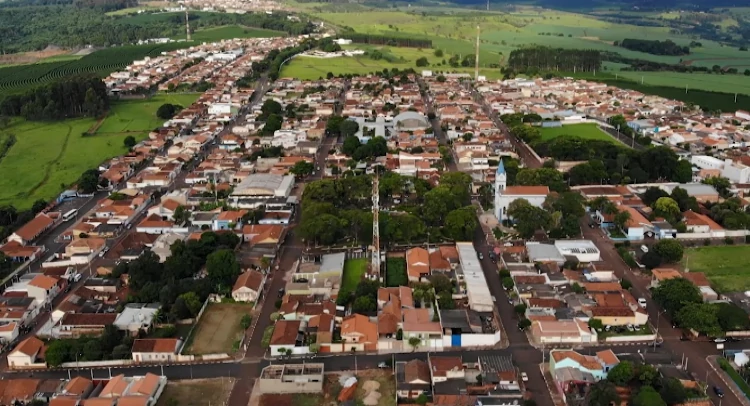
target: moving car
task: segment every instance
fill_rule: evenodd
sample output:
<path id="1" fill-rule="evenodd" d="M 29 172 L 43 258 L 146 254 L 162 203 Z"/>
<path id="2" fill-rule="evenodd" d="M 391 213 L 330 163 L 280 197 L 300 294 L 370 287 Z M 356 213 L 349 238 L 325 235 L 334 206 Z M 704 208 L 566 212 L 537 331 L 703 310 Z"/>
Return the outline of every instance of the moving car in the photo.
<path id="1" fill-rule="evenodd" d="M 646 299 L 644 298 L 639 298 L 638 300 L 638 304 L 642 309 L 646 309 L 647 305 Z"/>
<path id="2" fill-rule="evenodd" d="M 526 372 L 522 372 L 521 375 L 521 377 L 523 382 L 527 382 L 529 380 L 528 376 Z"/>
<path id="3" fill-rule="evenodd" d="M 478 256 L 480 260 L 483 260 L 484 258 L 483 254 L 481 252 L 477 254 L 479 255 Z"/>
<path id="4" fill-rule="evenodd" d="M 640 250 L 644 253 L 648 253 L 649 251 L 648 247 L 645 245 L 641 245 Z"/>
<path id="5" fill-rule="evenodd" d="M 717 386 L 713 386 L 713 390 L 715 393 L 719 398 L 723 398 L 724 397 L 724 393 L 722 389 Z"/>

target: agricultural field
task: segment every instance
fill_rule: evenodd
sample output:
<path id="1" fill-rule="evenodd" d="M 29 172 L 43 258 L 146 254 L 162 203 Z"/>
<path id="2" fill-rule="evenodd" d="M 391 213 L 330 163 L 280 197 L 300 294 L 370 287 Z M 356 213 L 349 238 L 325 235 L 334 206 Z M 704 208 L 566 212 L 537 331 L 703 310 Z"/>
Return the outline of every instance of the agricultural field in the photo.
<path id="1" fill-rule="evenodd" d="M 361 282 L 362 278 L 367 270 L 368 264 L 368 258 L 359 258 L 357 259 L 349 259 L 345 261 L 341 286 L 342 290 L 347 290 L 352 293 L 355 292 L 357 285 Z"/>
<path id="2" fill-rule="evenodd" d="M 609 141 L 614 142 L 615 140 L 613 137 L 599 129 L 596 124 L 585 123 L 585 124 L 566 125 L 561 127 L 549 128 L 540 128 L 543 141 L 548 141 L 563 136 L 575 136 L 586 139 Z"/>
<path id="3" fill-rule="evenodd" d="M 185 48 L 192 46 L 196 43 L 184 41 L 164 44 L 157 44 L 135 45 L 108 48 L 94 52 L 78 59 L 22 65 L 0 68 L 0 93 L 4 94 L 15 93 L 71 74 L 92 73 L 103 77 L 112 72 L 125 67 L 133 61 L 149 56 L 157 56 L 162 52 Z"/>
<path id="4" fill-rule="evenodd" d="M 143 139 L 147 132 L 162 125 L 164 121 L 156 116 L 156 112 L 161 105 L 167 103 L 188 107 L 199 97 L 199 93 L 191 93 L 185 94 L 179 93 L 173 94 L 160 94 L 148 99 L 140 100 L 131 100 L 117 101 L 112 103 L 108 114 L 101 125 L 96 131 L 96 135 L 126 134 L 135 136 L 137 140 Z"/>
<path id="5" fill-rule="evenodd" d="M 249 304 L 239 303 L 211 303 L 207 307 L 195 328 L 192 335 L 188 340 L 187 348 L 185 352 L 188 354 L 204 354 L 231 353 L 234 349 L 235 344 L 242 338 L 242 327 L 240 322 L 243 316 L 250 313 L 252 308 Z"/>
<path id="6" fill-rule="evenodd" d="M 95 123 L 95 119 L 74 119 L 51 123 L 17 120 L 4 132 L 16 135 L 16 142 L 0 162 L 0 173 L 15 175 L 0 177 L 0 205 L 11 204 L 20 209 L 29 208 L 36 199 L 50 200 L 64 188 L 77 180 L 84 171 L 95 167 L 107 158 L 120 155 L 126 151 L 123 142 L 126 134 L 96 135 L 83 136 Z"/>
<path id="7" fill-rule="evenodd" d="M 750 255 L 750 246 L 744 245 L 736 246 L 714 246 L 686 249 L 682 263 L 683 267 L 688 268 L 692 272 L 703 272 L 717 291 L 724 293 L 750 290 L 750 271 L 748 271 L 746 258 Z"/>
<path id="8" fill-rule="evenodd" d="M 235 25 L 227 26 L 201 29 L 191 34 L 191 40 L 198 42 L 210 42 L 236 38 L 252 38 L 275 37 L 286 36 L 286 32 L 258 28 L 246 27 Z M 177 40 L 186 38 L 185 34 L 172 38 Z"/>
<path id="9" fill-rule="evenodd" d="M 169 381 L 155 406 L 204 406 L 209 404 L 218 405 L 226 404 L 228 400 L 235 381 L 233 378 L 226 377 L 222 378 Z"/>
<path id="10" fill-rule="evenodd" d="M 736 93 L 750 95 L 750 76 L 738 75 L 724 75 L 697 73 L 661 72 L 634 72 L 622 71 L 617 73 L 618 77 L 622 77 L 631 80 L 639 82 L 643 79 L 643 83 L 649 85 L 657 85 L 683 88 L 688 87 L 688 93 L 691 89 L 696 90 L 704 90 L 728 93 Z"/>

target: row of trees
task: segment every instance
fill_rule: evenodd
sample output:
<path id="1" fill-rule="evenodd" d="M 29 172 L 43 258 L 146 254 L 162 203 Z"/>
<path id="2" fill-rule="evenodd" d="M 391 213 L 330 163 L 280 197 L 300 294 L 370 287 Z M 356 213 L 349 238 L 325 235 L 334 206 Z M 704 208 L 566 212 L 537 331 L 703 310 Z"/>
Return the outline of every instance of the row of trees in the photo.
<path id="1" fill-rule="evenodd" d="M 513 50 L 510 54 L 506 68 L 519 72 L 524 72 L 530 69 L 549 71 L 566 71 L 591 72 L 601 69 L 602 60 L 601 53 L 595 50 L 585 50 L 554 48 L 538 46 Z"/>
<path id="2" fill-rule="evenodd" d="M 679 379 L 663 377 L 656 368 L 648 364 L 635 364 L 626 360 L 621 362 L 609 371 L 606 380 L 602 380 L 590 386 L 586 398 L 586 404 L 593 406 L 608 406 L 612 404 L 619 404 L 621 400 L 616 387 L 629 387 L 636 388 L 630 400 L 633 406 L 671 406 L 685 403 L 689 398 L 701 398 L 706 396 L 694 389 L 686 389 Z"/>
<path id="3" fill-rule="evenodd" d="M 66 362 L 75 362 L 124 359 L 130 358 L 133 339 L 125 334 L 112 324 L 104 327 L 104 330 L 100 337 L 83 337 L 75 339 L 67 339 L 51 340 L 45 352 L 45 360 L 48 365 L 52 367 L 57 367 Z"/>
<path id="4" fill-rule="evenodd" d="M 619 42 L 615 41 L 614 45 L 623 47 L 630 50 L 643 52 L 656 55 L 664 55 L 673 56 L 688 55 L 691 49 L 687 46 L 680 46 L 670 40 L 658 41 L 660 40 L 651 40 L 626 38 Z"/>
<path id="5" fill-rule="evenodd" d="M 109 107 L 109 101 L 106 86 L 98 77 L 91 75 L 79 75 L 61 79 L 26 91 L 27 92 L 6 96 L 0 104 L 0 115 L 11 116 L 21 116 L 29 120 L 56 120 L 74 117 L 96 117 L 106 112 Z"/>
<path id="6" fill-rule="evenodd" d="M 547 231 L 550 238 L 566 238 L 578 236 L 580 232 L 579 220 L 585 213 L 582 196 L 575 192 L 565 192 L 557 194 L 549 194 L 541 208 L 533 206 L 525 199 L 517 199 L 510 204 L 506 212 L 516 222 L 515 229 L 521 237 L 527 239 L 532 237 L 538 229 Z"/>
<path id="7" fill-rule="evenodd" d="M 259 61 L 253 62 L 251 66 L 251 72 L 246 76 L 242 78 L 238 81 L 238 85 L 246 86 L 252 81 L 259 79 L 262 73 L 267 73 L 270 80 L 274 80 L 278 79 L 280 70 L 283 63 L 287 61 L 295 55 L 299 54 L 314 48 L 318 45 L 316 40 L 306 40 L 299 45 L 294 47 L 290 47 L 279 50 L 271 50 L 263 60 Z"/>
<path id="8" fill-rule="evenodd" d="M 720 336 L 727 331 L 747 330 L 750 326 L 750 320 L 744 310 L 731 303 L 705 303 L 699 289 L 687 279 L 681 278 L 676 278 L 661 282 L 653 291 L 653 298 L 667 313 L 676 325 L 682 328 L 691 329 L 699 333 L 714 337 Z"/>
<path id="9" fill-rule="evenodd" d="M 351 39 L 355 43 L 378 45 L 382 45 L 417 48 L 432 48 L 432 41 L 428 39 L 421 39 L 405 37 L 388 36 L 349 32 L 342 33 L 343 38 Z"/>

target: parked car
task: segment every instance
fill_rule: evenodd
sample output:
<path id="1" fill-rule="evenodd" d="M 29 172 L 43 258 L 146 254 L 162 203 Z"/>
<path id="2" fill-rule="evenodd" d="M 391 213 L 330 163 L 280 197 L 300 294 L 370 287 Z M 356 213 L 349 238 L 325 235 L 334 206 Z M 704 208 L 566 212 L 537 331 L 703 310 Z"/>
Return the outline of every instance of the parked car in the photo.
<path id="1" fill-rule="evenodd" d="M 718 337 L 720 338 L 715 338 L 714 341 L 716 343 L 723 343 L 727 341 L 727 339 L 722 337 Z"/>
<path id="2" fill-rule="evenodd" d="M 641 244 L 640 249 L 643 253 L 648 253 L 649 251 L 648 247 L 646 245 L 642 245 Z"/>
<path id="3" fill-rule="evenodd" d="M 383 369 L 388 369 L 389 367 L 387 363 L 385 362 L 381 362 L 378 364 L 378 368 Z"/>
<path id="4" fill-rule="evenodd" d="M 484 258 L 483 254 L 481 252 L 477 254 L 479 255 L 478 256 L 480 260 L 483 260 Z"/>
<path id="5" fill-rule="evenodd" d="M 720 398 L 722 398 L 724 397 L 724 393 L 722 389 L 717 386 L 713 386 L 713 390 L 716 395 Z"/>
<path id="6" fill-rule="evenodd" d="M 526 372 L 522 372 L 521 375 L 521 377 L 523 382 L 527 382 L 529 380 L 528 376 Z"/>

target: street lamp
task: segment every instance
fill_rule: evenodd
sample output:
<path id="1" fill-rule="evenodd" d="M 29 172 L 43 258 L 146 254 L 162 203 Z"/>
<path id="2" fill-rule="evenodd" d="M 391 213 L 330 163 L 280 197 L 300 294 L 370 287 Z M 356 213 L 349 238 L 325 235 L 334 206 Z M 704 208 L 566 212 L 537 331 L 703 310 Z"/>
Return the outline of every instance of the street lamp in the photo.
<path id="1" fill-rule="evenodd" d="M 656 332 L 653 345 L 654 345 L 654 351 L 656 348 L 656 341 L 659 336 L 659 331 L 660 325 L 659 327 L 660 317 L 666 310 L 660 310 L 662 311 L 658 311 L 657 318 L 656 328 Z"/>

